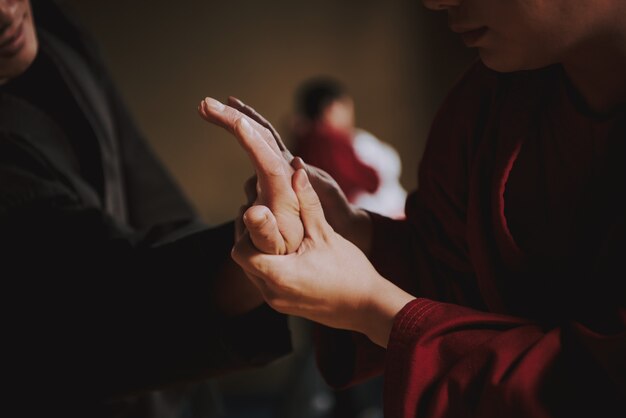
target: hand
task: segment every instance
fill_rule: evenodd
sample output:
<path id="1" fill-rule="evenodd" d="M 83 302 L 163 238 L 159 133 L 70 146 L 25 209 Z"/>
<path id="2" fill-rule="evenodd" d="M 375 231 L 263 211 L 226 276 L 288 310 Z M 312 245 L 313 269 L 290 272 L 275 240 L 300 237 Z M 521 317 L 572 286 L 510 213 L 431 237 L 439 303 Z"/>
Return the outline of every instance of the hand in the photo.
<path id="1" fill-rule="evenodd" d="M 230 97 L 229 102 L 232 106 L 225 105 L 212 98 L 207 98 L 199 104 L 198 111 L 205 120 L 222 127 L 234 134 L 253 162 L 257 176 L 257 199 L 254 203 L 270 208 L 273 214 L 273 218 L 267 218 L 264 212 L 253 208 L 246 212 L 247 221 L 255 225 L 257 232 L 253 238 L 253 243 L 262 251 L 274 254 L 284 254 L 293 252 L 299 247 L 303 236 L 303 228 L 299 215 L 299 206 L 294 192 L 291 186 L 291 177 L 294 170 L 289 163 L 290 155 L 272 126 L 251 108 L 244 105 L 236 99 Z"/>
<path id="2" fill-rule="evenodd" d="M 413 297 L 380 276 L 361 251 L 353 244 L 336 233 L 326 221 L 321 204 L 303 169 L 298 169 L 293 177 L 293 185 L 300 207 L 300 214 L 304 228 L 304 239 L 296 252 L 288 255 L 267 255 L 257 250 L 250 239 L 245 236 L 233 248 L 233 257 L 255 282 L 267 303 L 279 312 L 303 317 L 333 327 L 362 332 L 379 345 L 386 346 L 395 315 Z M 251 237 L 257 233 L 258 224 L 248 222 L 248 217 L 243 217 Z M 269 219 L 274 216 L 268 208 L 261 206 L 251 207 Z"/>
<path id="3" fill-rule="evenodd" d="M 237 98 L 230 96 L 228 100 L 228 106 L 236 110 L 258 124 L 265 136 L 264 138 L 274 149 L 278 148 L 284 159 L 295 169 L 301 168 L 305 169 L 315 190 L 319 196 L 328 221 L 333 228 L 356 245 L 367 254 L 371 245 L 371 227 L 369 214 L 365 211 L 350 204 L 334 179 L 326 172 L 313 166 L 306 165 L 301 158 L 294 158 L 284 144 L 280 136 L 273 126 L 260 114 Z M 257 247 L 267 253 L 284 253 L 282 241 L 284 241 L 282 235 L 274 237 L 267 235 L 267 231 L 271 230 L 272 226 L 268 223 L 262 236 L 252 238 Z M 206 119 L 235 133 L 233 121 L 228 122 L 206 108 L 207 103 L 216 104 L 213 99 L 209 98 L 199 106 L 200 114 Z M 242 143 L 254 162 L 264 163 L 269 160 L 263 158 L 266 148 L 261 141 L 248 140 L 248 148 Z M 252 211 L 248 215 L 251 220 L 261 223 L 273 222 L 264 218 L 263 213 Z M 279 223 L 285 218 L 292 220 L 292 216 L 281 216 L 277 213 L 277 219 Z M 262 167 L 265 172 L 271 172 L 272 166 Z M 287 225 L 280 225 L 279 229 L 282 233 Z M 265 200 L 261 196 L 259 203 Z M 293 249 L 290 244 L 288 251 Z M 280 202 L 274 201 L 274 206 Z M 276 164 L 272 159 L 271 164 Z M 290 197 L 289 202 L 294 202 Z"/>
<path id="4" fill-rule="evenodd" d="M 294 169 L 305 169 L 308 178 L 319 198 L 325 214 L 325 218 L 335 231 L 359 247 L 360 250 L 366 254 L 370 252 L 372 236 L 371 219 L 369 214 L 364 210 L 349 203 L 345 195 L 337 183 L 328 173 L 321 169 L 311 165 L 307 165 L 300 157 L 295 157 L 291 164 Z"/>

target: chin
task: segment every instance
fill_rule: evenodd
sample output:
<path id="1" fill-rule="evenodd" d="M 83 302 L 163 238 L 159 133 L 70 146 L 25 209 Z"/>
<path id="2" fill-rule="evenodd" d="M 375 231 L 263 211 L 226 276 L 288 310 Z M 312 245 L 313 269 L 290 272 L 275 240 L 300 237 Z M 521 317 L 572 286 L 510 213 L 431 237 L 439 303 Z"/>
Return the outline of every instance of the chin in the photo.
<path id="1" fill-rule="evenodd" d="M 481 60 L 485 66 L 497 72 L 508 73 L 518 71 L 525 71 L 543 68 L 553 63 L 543 60 L 529 58 L 525 59 L 520 57 L 506 56 L 503 54 L 499 54 L 484 50 L 479 50 L 479 53 Z"/>
<path id="2" fill-rule="evenodd" d="M 33 30 L 33 32 L 27 34 L 27 40 L 25 44 L 18 54 L 12 57 L 6 62 L 1 64 L 4 68 L 0 77 L 5 80 L 5 81 L 19 76 L 27 70 L 36 58 L 38 50 L 38 42 Z"/>

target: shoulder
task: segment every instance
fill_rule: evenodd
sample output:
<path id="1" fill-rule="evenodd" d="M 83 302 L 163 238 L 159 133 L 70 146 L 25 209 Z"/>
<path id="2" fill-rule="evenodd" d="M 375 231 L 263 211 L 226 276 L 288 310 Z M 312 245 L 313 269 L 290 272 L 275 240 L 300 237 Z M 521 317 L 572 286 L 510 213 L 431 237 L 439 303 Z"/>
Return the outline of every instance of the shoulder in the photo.
<path id="1" fill-rule="evenodd" d="M 68 4 L 54 0 L 31 0 L 33 12 L 40 39 L 45 41 L 50 39 L 59 41 L 76 53 L 95 71 L 102 77 L 106 74 L 105 66 L 102 59 L 98 43 L 95 38 L 85 26 L 80 21 L 76 13 Z"/>
<path id="2" fill-rule="evenodd" d="M 5 216 L 9 211 L 16 210 L 37 201 L 44 201 L 61 200 L 69 202 L 78 202 L 77 196 L 62 180 L 47 160 L 35 148 L 30 145 L 28 140 L 15 133 L 5 132 L 0 131 L 0 215 Z"/>
<path id="3" fill-rule="evenodd" d="M 390 144 L 383 141 L 364 129 L 359 128 L 355 130 L 354 140 L 353 144 L 355 151 L 359 157 L 368 164 L 371 165 L 383 167 L 388 165 L 395 166 L 400 164 L 400 158 L 398 152 Z"/>
<path id="4" fill-rule="evenodd" d="M 354 129 L 353 144 L 354 147 L 357 152 L 362 152 L 366 153 L 371 152 L 376 152 L 387 147 L 388 146 L 369 132 L 360 128 Z"/>
<path id="5" fill-rule="evenodd" d="M 55 152 L 53 147 L 40 146 L 36 144 L 45 144 L 44 138 L 50 138 L 60 132 L 56 124 L 44 114 L 20 99 L 0 93 L 0 210 L 18 206 L 32 200 L 61 196 L 69 197 L 74 195 L 68 186 L 62 181 L 62 177 L 59 173 L 59 167 L 64 161 Z"/>

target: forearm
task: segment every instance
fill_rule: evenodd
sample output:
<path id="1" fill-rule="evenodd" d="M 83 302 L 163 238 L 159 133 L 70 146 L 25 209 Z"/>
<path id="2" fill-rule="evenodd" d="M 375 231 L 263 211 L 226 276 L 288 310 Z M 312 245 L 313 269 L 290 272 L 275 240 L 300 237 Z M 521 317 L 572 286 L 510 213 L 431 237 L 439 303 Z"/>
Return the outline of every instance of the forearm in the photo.
<path id="1" fill-rule="evenodd" d="M 211 302 L 217 271 L 223 261 L 230 260 L 229 253 L 232 242 L 219 240 L 222 232 L 229 236 L 227 228 L 203 231 L 156 248 L 133 247 L 128 240 L 109 230 L 94 217 L 83 217 L 74 212 L 69 220 L 59 216 L 38 223 L 30 216 L 34 228 L 15 223 L 15 234 L 8 228 L 4 228 L 6 242 L 11 242 L 7 269 L 15 271 L 10 291 L 13 296 L 8 310 L 20 313 L 22 332 L 9 333 L 10 350 L 27 353 L 23 363 L 30 363 L 23 373 L 63 374 L 69 383 L 80 382 L 81 390 L 97 389 L 99 393 L 121 394 L 163 386 L 178 381 L 203 378 L 227 370 L 259 364 L 289 351 L 289 336 L 286 319 L 275 313 L 257 318 L 256 309 L 248 315 L 229 315 Z"/>

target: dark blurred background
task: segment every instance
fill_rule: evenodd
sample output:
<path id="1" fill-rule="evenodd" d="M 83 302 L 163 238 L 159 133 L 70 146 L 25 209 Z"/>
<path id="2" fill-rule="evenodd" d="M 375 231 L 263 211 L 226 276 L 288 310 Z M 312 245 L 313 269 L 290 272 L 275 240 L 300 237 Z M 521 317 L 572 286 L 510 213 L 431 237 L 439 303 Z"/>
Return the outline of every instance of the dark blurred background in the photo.
<path id="1" fill-rule="evenodd" d="M 213 0 L 144 1 L 130 0 L 61 0 L 96 37 L 113 76 L 140 128 L 209 224 L 217 224 L 233 218 L 244 199 L 242 184 L 252 173 L 251 165 L 233 137 L 202 121 L 195 112 L 198 104 L 206 95 L 224 100 L 229 95 L 237 96 L 254 107 L 283 132 L 288 145 L 287 126 L 292 115 L 294 90 L 307 77 L 323 74 L 334 76 L 345 83 L 354 97 L 358 125 L 394 146 L 400 153 L 403 165 L 402 184 L 409 191 L 415 187 L 417 169 L 431 120 L 449 88 L 474 57 L 447 28 L 445 14 L 429 12 L 416 0 L 270 0 L 217 1 Z M 296 350 L 294 354 L 260 370 L 232 374 L 213 382 L 225 399 L 224 416 L 276 416 L 269 412 L 265 415 L 255 402 L 282 402 L 283 411 L 290 409 L 284 398 L 300 387 L 298 376 L 305 376 L 310 385 L 324 389 L 308 362 L 308 324 L 293 319 Z M 323 397 L 311 401 L 322 409 L 333 401 Z M 257 412 L 248 415 L 243 412 L 248 406 Z M 377 396 L 365 391 L 365 397 Z M 292 416 L 307 417 L 303 412 Z"/>

